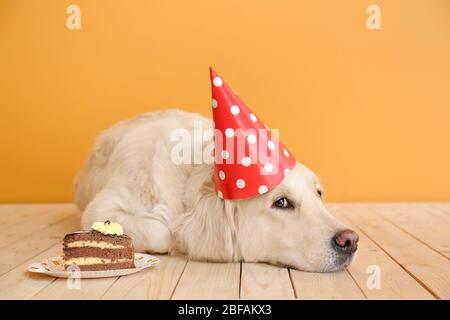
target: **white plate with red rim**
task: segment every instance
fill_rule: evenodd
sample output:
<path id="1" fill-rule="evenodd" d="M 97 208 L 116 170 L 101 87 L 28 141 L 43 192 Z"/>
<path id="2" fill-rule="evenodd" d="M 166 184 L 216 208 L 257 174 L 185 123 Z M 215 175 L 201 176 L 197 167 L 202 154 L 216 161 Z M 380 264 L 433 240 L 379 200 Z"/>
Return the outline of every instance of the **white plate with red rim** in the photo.
<path id="1" fill-rule="evenodd" d="M 100 278 L 121 276 L 136 273 L 142 270 L 159 264 L 160 262 L 159 258 L 153 256 L 148 254 L 140 253 L 135 253 L 134 258 L 135 268 L 120 269 L 112 270 L 88 271 L 80 271 L 76 266 L 72 267 L 67 270 L 64 269 L 64 261 L 62 256 L 57 256 L 45 259 L 40 262 L 29 265 L 27 271 L 34 273 L 39 273 L 54 277 L 63 278 Z"/>

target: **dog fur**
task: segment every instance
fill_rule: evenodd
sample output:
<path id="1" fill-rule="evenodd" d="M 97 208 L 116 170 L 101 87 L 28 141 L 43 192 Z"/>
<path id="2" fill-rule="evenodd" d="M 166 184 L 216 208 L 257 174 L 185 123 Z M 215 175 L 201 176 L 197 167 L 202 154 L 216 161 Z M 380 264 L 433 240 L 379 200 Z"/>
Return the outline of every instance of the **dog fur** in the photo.
<path id="1" fill-rule="evenodd" d="M 214 169 L 212 164 L 175 164 L 171 159 L 171 151 L 176 142 L 169 138 L 173 131 L 181 128 L 193 132 L 195 123 L 200 124 L 203 129 L 212 129 L 212 121 L 200 115 L 176 110 L 167 110 L 159 112 L 145 114 L 123 121 L 104 131 L 98 138 L 89 157 L 75 182 L 75 195 L 76 203 L 82 211 L 81 227 L 88 230 L 93 222 L 109 220 L 121 223 L 126 233 L 133 238 L 135 250 L 155 253 L 182 253 L 195 260 L 230 262 L 235 261 L 263 262 L 294 267 L 301 270 L 323 272 L 339 270 L 349 265 L 354 255 L 344 258 L 332 248 L 331 240 L 336 233 L 347 228 L 333 217 L 326 209 L 318 192 L 321 188 L 319 181 L 312 171 L 299 163 L 286 176 L 282 183 L 272 190 L 255 198 L 234 201 L 219 199 L 215 193 L 213 175 Z M 281 196 L 288 197 L 296 206 L 291 210 L 282 210 L 272 207 L 272 203 Z M 202 153 L 209 143 L 202 141 Z"/>

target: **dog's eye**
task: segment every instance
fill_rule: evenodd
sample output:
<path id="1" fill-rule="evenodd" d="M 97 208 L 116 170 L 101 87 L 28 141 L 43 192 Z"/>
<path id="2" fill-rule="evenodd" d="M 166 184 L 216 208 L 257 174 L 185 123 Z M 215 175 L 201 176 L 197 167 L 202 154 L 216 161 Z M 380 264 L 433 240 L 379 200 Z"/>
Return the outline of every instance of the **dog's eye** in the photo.
<path id="1" fill-rule="evenodd" d="M 293 209 L 294 207 L 289 200 L 285 197 L 281 197 L 273 203 L 272 207 L 280 209 Z"/>
<path id="2" fill-rule="evenodd" d="M 323 192 L 319 189 L 317 189 L 317 193 L 320 198 L 322 198 L 323 194 Z"/>

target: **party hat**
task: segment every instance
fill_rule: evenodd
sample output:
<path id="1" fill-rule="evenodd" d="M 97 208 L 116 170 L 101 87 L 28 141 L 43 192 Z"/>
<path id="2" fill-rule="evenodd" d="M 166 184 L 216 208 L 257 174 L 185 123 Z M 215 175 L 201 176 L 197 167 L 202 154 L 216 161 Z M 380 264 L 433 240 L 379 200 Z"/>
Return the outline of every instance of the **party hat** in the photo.
<path id="1" fill-rule="evenodd" d="M 221 199 L 236 200 L 255 197 L 267 192 L 281 183 L 285 176 L 296 164 L 295 158 L 263 122 L 260 118 L 255 115 L 237 95 L 211 67 L 210 74 L 212 85 L 212 100 L 213 118 L 215 125 L 214 141 L 215 145 L 215 171 L 214 176 L 217 194 Z"/>

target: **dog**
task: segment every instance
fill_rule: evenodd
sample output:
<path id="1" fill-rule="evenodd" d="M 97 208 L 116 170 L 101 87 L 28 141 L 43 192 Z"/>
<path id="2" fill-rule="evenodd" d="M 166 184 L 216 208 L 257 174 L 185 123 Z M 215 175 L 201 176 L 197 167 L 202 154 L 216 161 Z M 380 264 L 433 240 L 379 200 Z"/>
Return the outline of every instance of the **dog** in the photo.
<path id="1" fill-rule="evenodd" d="M 344 269 L 353 261 L 357 249 L 358 235 L 333 217 L 324 206 L 322 186 L 315 174 L 304 165 L 297 163 L 280 184 L 268 192 L 254 198 L 239 200 L 223 200 L 216 195 L 214 185 L 214 166 L 210 163 L 175 164 L 170 157 L 176 143 L 170 136 L 176 130 L 182 129 L 192 133 L 196 125 L 205 130 L 213 128 L 213 121 L 198 114 L 172 109 L 140 115 L 121 122 L 104 131 L 97 139 L 89 157 L 75 181 L 75 201 L 82 212 L 81 227 L 88 230 L 93 222 L 109 220 L 122 224 L 125 233 L 132 237 L 136 251 L 154 253 L 182 253 L 191 259 L 215 262 L 262 262 L 315 272 L 330 272 Z M 200 150 L 193 150 L 193 154 L 204 151 L 210 144 L 206 141 L 194 141 L 201 144 Z"/>

